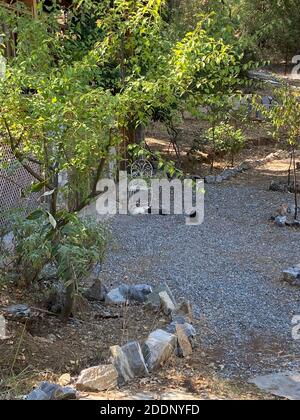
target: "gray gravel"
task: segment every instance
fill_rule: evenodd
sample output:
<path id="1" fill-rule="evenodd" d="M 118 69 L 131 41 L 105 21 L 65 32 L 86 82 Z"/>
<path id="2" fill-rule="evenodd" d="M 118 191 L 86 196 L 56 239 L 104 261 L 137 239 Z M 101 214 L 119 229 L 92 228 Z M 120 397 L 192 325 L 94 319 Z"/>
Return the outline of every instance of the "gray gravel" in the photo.
<path id="1" fill-rule="evenodd" d="M 113 243 L 104 267 L 103 276 L 108 285 L 115 286 L 124 282 L 157 284 L 165 280 L 178 298 L 184 296 L 192 300 L 199 323 L 200 346 L 206 354 L 210 354 L 217 372 L 227 377 L 237 376 L 244 377 L 300 367 L 300 343 L 291 339 L 292 317 L 300 313 L 300 290 L 283 284 L 278 280 L 283 269 L 300 262 L 299 243 L 300 231 L 277 227 L 268 221 L 271 214 L 283 202 L 288 200 L 292 205 L 292 196 L 267 191 L 271 179 L 269 175 L 254 171 L 242 175 L 236 180 L 217 186 L 207 186 L 205 223 L 200 226 L 186 227 L 183 216 L 156 216 L 150 215 L 128 216 L 117 216 L 112 220 Z"/>

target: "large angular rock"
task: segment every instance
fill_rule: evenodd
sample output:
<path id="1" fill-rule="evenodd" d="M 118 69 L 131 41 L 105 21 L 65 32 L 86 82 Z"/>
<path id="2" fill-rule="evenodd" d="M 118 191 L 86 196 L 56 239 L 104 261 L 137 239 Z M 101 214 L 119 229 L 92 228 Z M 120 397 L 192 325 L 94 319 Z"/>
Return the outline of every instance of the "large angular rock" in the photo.
<path id="1" fill-rule="evenodd" d="M 237 174 L 237 172 L 232 170 L 233 169 L 227 169 L 223 171 L 220 175 L 224 181 L 226 181 L 230 179 Z"/>
<path id="2" fill-rule="evenodd" d="M 108 365 L 97 366 L 86 369 L 81 372 L 76 383 L 77 389 L 83 391 L 103 391 L 116 388 L 118 385 L 118 373 L 115 367 L 112 364 Z"/>
<path id="3" fill-rule="evenodd" d="M 40 390 L 44 392 L 50 396 L 52 401 L 53 400 L 65 400 L 76 399 L 76 391 L 74 388 L 70 387 L 61 387 L 60 385 L 48 383 L 49 382 L 44 382 L 39 386 Z"/>
<path id="4" fill-rule="evenodd" d="M 17 319 L 28 318 L 31 316 L 31 310 L 27 305 L 23 304 L 15 304 L 17 305 L 12 305 L 4 309 L 5 315 L 5 316 Z"/>
<path id="5" fill-rule="evenodd" d="M 194 327 L 191 324 L 179 322 L 176 321 L 175 323 L 174 321 L 166 327 L 166 331 L 171 334 L 176 334 L 177 332 L 177 325 L 181 325 L 183 330 L 185 334 L 189 340 L 193 348 L 195 345 L 196 331 Z"/>
<path id="6" fill-rule="evenodd" d="M 186 333 L 184 326 L 180 324 L 176 324 L 176 332 L 178 344 L 178 348 L 177 349 L 180 356 L 186 357 L 192 354 L 193 352 L 192 346 L 190 341 Z"/>
<path id="7" fill-rule="evenodd" d="M 77 398 L 76 391 L 73 387 L 62 387 L 59 385 L 47 382 L 42 382 L 39 387 L 32 391 L 26 398 L 26 400 L 72 400 Z"/>
<path id="8" fill-rule="evenodd" d="M 219 176 L 216 176 L 216 183 L 222 183 L 223 181 L 223 177 L 221 175 L 217 175 Z"/>
<path id="9" fill-rule="evenodd" d="M 209 175 L 204 178 L 204 182 L 208 184 L 212 184 L 221 183 L 225 180 L 224 179 L 222 175 L 222 172 L 221 174 L 216 176 L 214 175 Z"/>
<path id="10" fill-rule="evenodd" d="M 58 399 L 61 400 L 72 400 L 77 399 L 77 393 L 75 389 L 74 388 L 69 386 L 66 386 L 62 388 L 62 392 L 59 396 Z"/>
<path id="11" fill-rule="evenodd" d="M 185 300 L 186 301 L 181 302 L 175 309 L 172 314 L 172 319 L 173 321 L 177 321 L 180 318 L 184 318 L 186 323 L 193 323 L 194 321 L 194 316 L 192 306 L 190 302 Z"/>
<path id="12" fill-rule="evenodd" d="M 162 291 L 164 292 L 160 292 L 159 295 L 161 303 L 161 307 L 165 315 L 170 316 L 175 309 L 175 306 L 172 300 L 169 295 L 166 291 Z"/>
<path id="13" fill-rule="evenodd" d="M 152 293 L 147 296 L 147 304 L 152 307 L 159 309 L 161 306 L 161 302 L 160 293 L 163 292 L 167 292 L 168 295 L 175 306 L 176 306 L 176 301 L 170 289 L 166 283 L 163 283 L 153 289 Z"/>
<path id="14" fill-rule="evenodd" d="M 51 398 L 45 392 L 38 388 L 34 390 L 30 393 L 30 394 L 26 396 L 25 400 L 51 400 Z"/>
<path id="15" fill-rule="evenodd" d="M 283 271 L 282 276 L 283 281 L 285 281 L 292 285 L 299 286 L 300 286 L 300 264 Z"/>
<path id="16" fill-rule="evenodd" d="M 53 284 L 52 289 L 49 294 L 46 300 L 46 306 L 49 311 L 57 314 L 61 313 L 65 305 L 66 296 L 66 292 L 64 283 L 60 281 L 58 282 Z"/>
<path id="17" fill-rule="evenodd" d="M 150 285 L 144 284 L 136 284 L 138 285 L 130 286 L 129 293 L 129 298 L 132 300 L 142 303 L 146 302 L 147 300 L 148 295 L 152 293 L 152 288 Z"/>
<path id="18" fill-rule="evenodd" d="M 147 302 L 147 298 L 152 292 L 152 287 L 148 285 L 144 284 L 139 284 L 131 286 L 123 284 L 118 287 L 112 290 L 106 295 L 105 299 L 107 304 L 115 304 L 115 305 L 127 303 L 131 301 L 135 301 L 141 303 Z"/>
<path id="19" fill-rule="evenodd" d="M 291 400 L 300 400 L 300 372 L 294 371 L 296 372 L 292 372 L 274 373 L 269 375 L 257 377 L 250 380 L 249 382 L 256 385 L 260 389 L 268 393 Z"/>
<path id="20" fill-rule="evenodd" d="M 112 356 L 112 360 L 115 367 L 118 372 L 119 378 L 119 384 L 121 385 L 137 377 L 143 377 L 148 376 L 149 373 L 147 368 L 141 348 L 139 342 L 130 342 L 123 346 L 114 346 L 110 348 Z"/>
<path id="21" fill-rule="evenodd" d="M 267 155 L 264 160 L 267 162 L 270 162 L 276 159 L 277 156 L 273 153 L 271 153 Z"/>
<path id="22" fill-rule="evenodd" d="M 72 379 L 71 380 L 71 375 L 67 373 L 62 375 L 61 375 L 58 381 L 59 385 L 61 386 L 65 386 L 70 384 Z"/>
<path id="23" fill-rule="evenodd" d="M 130 301 L 136 301 L 140 303 L 145 303 L 143 302 L 147 301 L 147 297 L 152 291 L 152 287 L 146 284 L 139 284 L 131 286 L 123 284 L 119 286 L 119 290 L 120 292 L 124 297 L 125 298 Z"/>
<path id="24" fill-rule="evenodd" d="M 177 339 L 175 335 L 159 329 L 151 333 L 148 338 L 144 345 L 143 350 L 144 357 L 149 371 L 153 371 L 157 369 L 165 363 L 171 356 L 175 352 Z"/>
<path id="25" fill-rule="evenodd" d="M 73 307 L 72 312 L 73 316 L 83 319 L 87 318 L 87 316 L 89 309 L 89 303 L 87 299 L 80 294 L 76 294 L 74 297 Z"/>
<path id="26" fill-rule="evenodd" d="M 108 291 L 104 284 L 102 283 L 100 279 L 96 279 L 98 280 L 95 280 L 92 286 L 84 291 L 84 297 L 91 301 L 104 301 Z"/>
<path id="27" fill-rule="evenodd" d="M 105 303 L 111 305 L 124 305 L 128 303 L 128 299 L 125 297 L 123 295 L 120 290 L 120 288 L 114 288 L 116 289 L 112 289 L 109 293 L 106 294 L 105 299 Z"/>

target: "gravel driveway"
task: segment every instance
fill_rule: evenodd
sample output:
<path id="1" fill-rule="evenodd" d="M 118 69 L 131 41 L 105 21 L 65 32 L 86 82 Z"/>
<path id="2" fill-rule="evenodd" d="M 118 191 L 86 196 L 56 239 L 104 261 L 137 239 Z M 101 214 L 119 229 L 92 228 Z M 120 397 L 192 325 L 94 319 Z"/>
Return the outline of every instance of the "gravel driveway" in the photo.
<path id="1" fill-rule="evenodd" d="M 166 281 L 178 297 L 184 296 L 192 301 L 198 319 L 200 350 L 209 354 L 217 372 L 227 377 L 250 377 L 257 374 L 300 367 L 300 343 L 291 339 L 292 317 L 300 313 L 300 290 L 283 284 L 279 281 L 281 270 L 300 261 L 299 245 L 300 231 L 276 227 L 268 221 L 271 214 L 283 202 L 293 202 L 292 196 L 267 191 L 274 173 L 262 168 L 256 171 L 248 172 L 225 184 L 207 187 L 204 225 L 187 227 L 182 216 L 156 216 L 150 215 L 128 216 L 116 216 L 112 221 L 113 244 L 104 267 L 104 278 L 109 285 L 117 285 L 123 282 L 135 283 L 140 282 L 155 284 Z"/>

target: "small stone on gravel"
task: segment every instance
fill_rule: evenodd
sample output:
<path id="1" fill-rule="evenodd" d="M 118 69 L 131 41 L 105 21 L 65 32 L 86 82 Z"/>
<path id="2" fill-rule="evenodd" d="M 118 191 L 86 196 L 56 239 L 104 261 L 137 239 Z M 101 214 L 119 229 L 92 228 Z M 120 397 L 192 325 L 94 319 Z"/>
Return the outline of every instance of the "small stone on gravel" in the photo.
<path id="1" fill-rule="evenodd" d="M 275 218 L 275 222 L 278 227 L 285 227 L 287 222 L 287 217 L 285 216 L 276 216 Z"/>
<path id="2" fill-rule="evenodd" d="M 300 264 L 297 265 L 288 269 L 284 270 L 282 275 L 283 281 L 284 281 L 292 285 L 295 285 L 300 286 Z"/>

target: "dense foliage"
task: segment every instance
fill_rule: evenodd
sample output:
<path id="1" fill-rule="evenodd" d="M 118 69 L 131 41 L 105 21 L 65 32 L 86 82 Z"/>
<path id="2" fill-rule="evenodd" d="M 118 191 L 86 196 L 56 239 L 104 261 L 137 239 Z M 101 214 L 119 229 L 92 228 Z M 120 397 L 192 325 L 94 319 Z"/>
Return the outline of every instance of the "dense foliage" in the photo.
<path id="1" fill-rule="evenodd" d="M 72 262 L 84 260 L 84 255 L 78 256 L 78 248 L 74 246 L 72 233 L 71 247 L 65 230 L 77 232 L 81 239 L 85 237 L 81 232 L 87 227 L 69 218 L 98 195 L 97 184 L 113 157 L 123 161 L 126 157 L 128 144 L 136 142 L 136 129 L 158 115 L 163 119 L 169 118 L 188 98 L 204 95 L 215 95 L 236 86 L 241 72 L 241 51 L 227 40 L 213 35 L 217 20 L 202 16 L 189 31 L 176 35 L 170 20 L 168 4 L 163 0 L 121 0 L 96 2 L 89 0 L 77 0 L 67 14 L 63 15 L 60 8 L 55 5 L 43 11 L 41 2 L 37 17 L 33 19 L 21 10 L 18 14 L 0 7 L 0 19 L 6 23 L 6 27 L 17 33 L 16 56 L 7 60 L 5 76 L 0 79 L 0 146 L 8 146 L 19 165 L 23 166 L 35 179 L 30 191 L 47 191 L 43 195 L 46 201 L 51 200 L 47 219 L 52 227 L 53 233 L 41 249 L 46 261 L 50 254 L 55 258 L 58 265 L 65 268 L 59 273 L 66 283 L 69 302 L 74 291 L 75 276 Z M 24 242 L 20 236 L 18 243 L 28 257 L 28 264 L 36 258 L 36 249 L 25 247 L 37 238 L 33 231 Z M 61 173 L 67 173 L 67 182 L 61 185 L 58 180 Z M 91 234 L 91 238 L 97 245 L 97 236 Z M 61 203 L 68 211 L 61 213 Z M 27 230 L 29 222 L 25 221 L 23 228 Z M 83 239 L 82 252 L 87 248 Z M 65 314 L 70 314 L 70 303 Z M 38 258 L 39 265 L 44 258 Z"/>
<path id="2" fill-rule="evenodd" d="M 176 21 L 180 30 L 184 30 L 188 26 L 192 27 L 195 22 L 201 13 L 210 13 L 217 17 L 219 35 L 228 40 L 231 35 L 232 41 L 236 40 L 244 51 L 249 55 L 269 60 L 285 60 L 290 62 L 292 57 L 300 52 L 300 25 L 299 0 L 187 0 L 172 0 L 173 17 Z"/>

